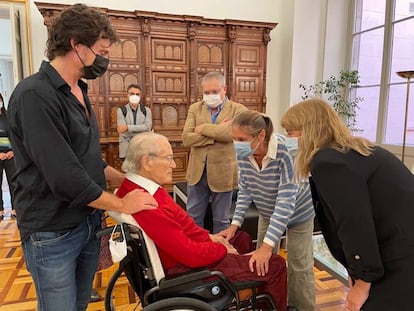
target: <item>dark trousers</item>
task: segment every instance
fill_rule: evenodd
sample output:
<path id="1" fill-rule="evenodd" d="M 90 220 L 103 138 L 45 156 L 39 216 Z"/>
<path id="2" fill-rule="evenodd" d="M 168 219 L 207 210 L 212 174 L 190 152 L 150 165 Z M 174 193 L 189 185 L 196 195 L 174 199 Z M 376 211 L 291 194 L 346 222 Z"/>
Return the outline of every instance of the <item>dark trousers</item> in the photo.
<path id="1" fill-rule="evenodd" d="M 259 293 L 268 293 L 272 298 L 279 311 L 286 311 L 287 303 L 287 272 L 285 260 L 280 256 L 276 254 L 272 254 L 269 263 L 269 272 L 264 276 L 258 276 L 256 271 L 252 272 L 250 271 L 248 262 L 251 256 L 247 255 L 242 255 L 251 251 L 254 249 L 251 238 L 246 232 L 238 231 L 235 236 L 230 242 L 237 250 L 241 255 L 227 254 L 222 260 L 217 263 L 210 265 L 208 269 L 222 272 L 231 282 L 254 281 L 260 281 L 264 282 L 264 285 L 258 289 Z M 188 271 L 188 268 L 181 266 L 168 269 L 168 274 L 171 275 Z"/>
<path id="2" fill-rule="evenodd" d="M 14 174 L 16 170 L 14 160 L 14 158 L 6 160 L 0 160 L 0 188 L 2 187 L 3 175 L 3 171 L 5 171 L 7 180 L 9 187 L 11 202 L 12 209 L 14 209 L 13 201 L 13 190 L 11 184 L 11 179 Z M 1 190 L 0 195 L 0 203 L 1 203 L 0 207 L 0 211 L 3 211 L 4 209 L 3 194 Z"/>
<path id="3" fill-rule="evenodd" d="M 208 267 L 209 269 L 222 272 L 231 282 L 254 281 L 261 281 L 265 284 L 259 289 L 259 293 L 266 293 L 271 296 L 276 306 L 278 311 L 286 311 L 287 303 L 287 272 L 285 260 L 280 256 L 273 253 L 269 261 L 269 272 L 263 276 L 258 276 L 256 272 L 257 271 L 251 272 L 249 268 L 249 260 L 251 256 L 247 255 L 240 255 L 228 254 L 219 262 Z M 241 254 L 245 253 L 248 238 L 251 242 L 250 235 L 244 232 L 240 232 L 244 234 L 243 237 L 236 235 L 234 240 L 229 240 L 238 251 Z"/>

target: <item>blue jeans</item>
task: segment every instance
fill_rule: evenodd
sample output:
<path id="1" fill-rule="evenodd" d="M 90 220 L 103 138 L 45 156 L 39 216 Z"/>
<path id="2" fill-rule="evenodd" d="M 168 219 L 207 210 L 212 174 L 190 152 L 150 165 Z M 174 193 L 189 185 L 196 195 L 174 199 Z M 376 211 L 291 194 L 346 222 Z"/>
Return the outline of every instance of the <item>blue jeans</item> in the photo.
<path id="1" fill-rule="evenodd" d="M 96 270 L 98 255 L 100 246 L 100 242 L 96 237 L 96 232 L 101 228 L 102 214 L 101 210 L 96 212 L 88 216 L 86 220 L 75 228 L 67 232 L 38 232 L 31 234 L 29 239 L 22 244 L 27 268 L 31 274 L 35 284 L 38 303 L 38 311 L 82 311 L 86 310 L 90 297 L 94 275 Z"/>
<path id="2" fill-rule="evenodd" d="M 217 233 L 227 228 L 230 223 L 230 207 L 231 207 L 233 191 L 225 192 L 214 192 L 209 188 L 206 171 L 205 169 L 199 182 L 194 185 L 187 185 L 187 213 L 194 219 L 195 223 L 204 228 L 204 219 L 209 201 L 211 200 L 211 204 L 213 219 L 213 233 Z"/>

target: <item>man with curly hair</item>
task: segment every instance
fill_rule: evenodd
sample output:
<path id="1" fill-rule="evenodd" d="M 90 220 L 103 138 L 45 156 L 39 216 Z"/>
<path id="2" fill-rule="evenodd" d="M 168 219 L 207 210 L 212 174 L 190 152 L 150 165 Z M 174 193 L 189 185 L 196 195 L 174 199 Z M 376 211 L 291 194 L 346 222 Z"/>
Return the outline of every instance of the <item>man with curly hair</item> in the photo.
<path id="1" fill-rule="evenodd" d="M 54 21 L 51 27 L 47 44 L 47 55 L 50 62 L 43 62 L 39 72 L 20 82 L 11 96 L 8 113 L 11 143 L 15 154 L 16 172 L 13 181 L 18 225 L 20 232 L 26 265 L 35 283 L 39 311 L 76 310 L 85 310 L 90 299 L 92 283 L 96 267 L 100 243 L 95 234 L 101 226 L 102 210 L 122 211 L 126 213 L 134 213 L 158 204 L 151 196 L 137 190 L 123 200 L 104 191 L 107 178 L 118 183 L 124 175 L 104 163 L 101 157 L 98 126 L 87 93 L 87 84 L 80 79 L 94 79 L 104 74 L 108 65 L 109 48 L 117 39 L 116 32 L 106 15 L 85 5 L 77 4 L 66 9 Z"/>

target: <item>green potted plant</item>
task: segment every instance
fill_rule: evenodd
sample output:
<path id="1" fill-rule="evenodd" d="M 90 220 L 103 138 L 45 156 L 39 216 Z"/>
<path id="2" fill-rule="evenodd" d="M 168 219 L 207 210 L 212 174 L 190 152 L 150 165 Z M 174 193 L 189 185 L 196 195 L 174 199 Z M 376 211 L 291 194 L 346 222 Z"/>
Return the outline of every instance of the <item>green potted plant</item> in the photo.
<path id="1" fill-rule="evenodd" d="M 361 130 L 356 128 L 356 118 L 357 110 L 359 107 L 359 103 L 363 101 L 363 98 L 355 95 L 355 90 L 358 86 L 359 80 L 359 74 L 357 70 L 345 71 L 341 70 L 339 76 L 340 77 L 332 76 L 328 79 L 306 87 L 306 86 L 300 83 L 299 87 L 304 90 L 303 101 L 311 97 L 323 97 L 328 101 L 350 129 L 355 132 Z"/>

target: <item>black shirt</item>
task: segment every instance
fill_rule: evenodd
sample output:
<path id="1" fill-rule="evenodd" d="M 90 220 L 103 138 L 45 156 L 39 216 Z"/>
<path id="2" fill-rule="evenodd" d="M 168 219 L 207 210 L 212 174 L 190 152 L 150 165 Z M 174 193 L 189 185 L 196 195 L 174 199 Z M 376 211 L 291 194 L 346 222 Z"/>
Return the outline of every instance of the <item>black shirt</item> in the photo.
<path id="1" fill-rule="evenodd" d="M 24 242 L 32 232 L 57 231 L 67 231 L 77 226 L 94 210 L 86 205 L 99 197 L 105 188 L 104 163 L 101 156 L 99 141 L 99 133 L 96 119 L 87 96 L 87 85 L 83 81 L 79 82 L 90 117 L 89 121 L 83 106 L 71 92 L 70 87 L 49 63 L 43 62 L 39 72 L 25 79 L 18 84 L 10 99 L 7 115 L 10 127 L 10 136 L 16 164 L 16 174 L 13 178 L 12 183 L 14 190 L 14 203 L 16 207 L 21 238 Z"/>
<path id="2" fill-rule="evenodd" d="M 9 136 L 8 132 L 9 132 L 8 128 L 8 124 L 6 116 L 5 109 L 0 109 L 0 153 L 6 153 L 10 151 L 11 151 L 11 147 L 10 142 L 8 136 Z"/>

